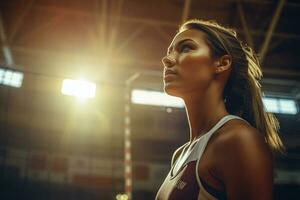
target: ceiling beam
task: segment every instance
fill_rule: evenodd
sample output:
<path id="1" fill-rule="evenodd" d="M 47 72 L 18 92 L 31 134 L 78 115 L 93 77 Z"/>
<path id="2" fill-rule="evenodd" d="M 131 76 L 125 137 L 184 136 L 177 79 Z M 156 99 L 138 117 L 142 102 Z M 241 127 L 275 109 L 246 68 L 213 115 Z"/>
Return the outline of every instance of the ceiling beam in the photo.
<path id="1" fill-rule="evenodd" d="M 146 31 L 145 30 L 147 26 L 148 25 L 142 24 L 140 26 L 135 29 L 133 33 L 131 33 L 129 37 L 123 42 L 119 45 L 118 46 L 115 51 L 119 53 L 122 50 L 131 42 L 142 33 L 144 32 L 142 31 Z"/>
<path id="2" fill-rule="evenodd" d="M 99 0 L 94 0 L 94 4 L 95 4 L 94 8 L 94 12 L 96 24 L 95 23 L 96 31 L 96 48 L 100 49 L 101 53 L 106 45 L 107 37 L 107 14 L 108 4 L 107 0 Z M 100 6 L 100 1 L 101 1 L 101 9 Z"/>
<path id="3" fill-rule="evenodd" d="M 25 1 L 26 3 L 27 4 L 23 7 L 22 5 L 22 12 L 18 12 L 17 19 L 16 18 L 14 25 L 13 23 L 12 31 L 8 39 L 9 42 L 11 43 L 13 40 L 19 29 L 24 21 L 25 18 L 28 13 L 32 7 L 34 2 L 34 0 L 28 0 L 30 1 Z"/>
<path id="4" fill-rule="evenodd" d="M 184 5 L 183 10 L 181 23 L 184 23 L 188 18 L 191 4 L 191 0 L 185 0 L 184 3 Z"/>
<path id="5" fill-rule="evenodd" d="M 126 16 L 123 15 L 122 17 L 118 19 L 120 22 L 135 23 L 151 25 L 156 25 L 162 27 L 171 28 L 175 30 L 178 28 L 179 24 L 178 22 L 165 20 L 159 20 L 143 18 L 144 19 L 134 17 L 130 17 Z M 90 13 L 85 11 L 76 9 L 68 8 L 62 8 L 50 6 L 33 5 L 32 9 L 40 10 L 42 12 L 51 12 L 56 15 L 59 13 L 62 14 L 62 13 L 66 15 L 76 15 L 89 17 L 93 17 L 93 14 Z M 289 33 L 277 32 L 273 32 L 271 36 L 280 38 L 289 39 L 300 39 L 300 35 L 299 34 Z M 253 36 L 264 36 L 268 33 L 264 31 L 255 30 L 251 30 L 252 37 Z M 245 34 L 245 31 L 236 27 L 237 32 L 240 33 Z M 114 19 L 110 20 L 111 16 L 107 16 L 110 21 L 114 21 L 117 19 Z"/>
<path id="6" fill-rule="evenodd" d="M 109 34 L 111 36 L 107 39 L 109 39 L 108 50 L 108 55 L 106 55 L 110 58 L 111 54 L 113 52 L 115 43 L 119 28 L 120 23 L 122 16 L 122 9 L 124 1 L 125 0 L 118 0 L 117 3 L 117 7 L 115 12 L 113 16 L 112 24 L 112 28 Z M 109 63 L 110 61 L 110 60 L 109 58 Z"/>
<path id="7" fill-rule="evenodd" d="M 5 63 L 8 67 L 14 65 L 14 62 L 11 50 L 10 49 L 8 40 L 7 42 L 7 37 L 5 31 L 2 15 L 2 12 L 0 12 L 0 39 L 3 55 L 4 55 Z"/>
<path id="8" fill-rule="evenodd" d="M 244 11 L 242 3 L 241 4 L 240 0 L 237 0 L 237 8 L 238 12 L 241 22 L 245 35 L 246 40 L 247 44 L 254 49 L 255 49 L 252 36 L 251 35 L 250 29 L 247 22 L 246 17 L 245 11 Z"/>
<path id="9" fill-rule="evenodd" d="M 285 1 L 286 0 L 280 0 L 278 3 L 277 7 L 274 14 L 271 22 L 267 32 L 266 37 L 263 43 L 259 52 L 259 58 L 261 63 L 263 62 L 269 46 L 272 36 L 278 21 L 281 13 L 282 12 Z"/>

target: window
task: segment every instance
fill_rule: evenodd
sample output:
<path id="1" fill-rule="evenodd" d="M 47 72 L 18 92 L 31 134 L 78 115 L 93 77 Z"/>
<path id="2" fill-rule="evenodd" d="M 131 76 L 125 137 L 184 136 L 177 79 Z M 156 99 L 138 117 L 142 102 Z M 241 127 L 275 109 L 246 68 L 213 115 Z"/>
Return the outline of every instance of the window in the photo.
<path id="1" fill-rule="evenodd" d="M 14 87 L 20 88 L 22 86 L 23 78 L 24 76 L 22 72 L 19 72 L 7 69 L 0 68 L 0 84 L 9 86 Z"/>

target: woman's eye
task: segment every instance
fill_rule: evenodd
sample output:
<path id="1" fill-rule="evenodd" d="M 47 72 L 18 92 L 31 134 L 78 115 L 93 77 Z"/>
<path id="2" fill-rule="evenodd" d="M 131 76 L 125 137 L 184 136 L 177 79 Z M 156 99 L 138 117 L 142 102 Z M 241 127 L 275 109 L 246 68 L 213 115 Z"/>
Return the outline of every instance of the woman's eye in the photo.
<path id="1" fill-rule="evenodd" d="M 182 45 L 181 49 L 180 47 L 180 52 L 188 52 L 191 48 L 187 45 Z"/>

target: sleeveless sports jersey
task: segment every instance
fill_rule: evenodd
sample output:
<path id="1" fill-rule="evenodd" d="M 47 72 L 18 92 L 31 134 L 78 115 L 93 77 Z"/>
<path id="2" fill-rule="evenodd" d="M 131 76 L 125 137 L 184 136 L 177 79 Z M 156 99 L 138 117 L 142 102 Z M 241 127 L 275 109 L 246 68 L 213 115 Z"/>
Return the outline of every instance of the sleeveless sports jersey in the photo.
<path id="1" fill-rule="evenodd" d="M 184 144 L 183 146 L 179 147 L 177 151 L 182 150 L 180 154 L 175 162 L 171 164 L 171 168 L 159 190 L 158 190 L 155 200 L 183 200 L 187 199 L 192 200 L 221 200 L 226 199 L 226 194 L 218 191 L 205 183 L 200 177 L 198 173 L 198 168 L 199 162 L 209 140 L 215 131 L 217 130 L 228 121 L 232 119 L 240 119 L 245 121 L 248 123 L 247 121 L 240 117 L 235 115 L 227 115 L 222 118 L 207 132 L 200 137 L 195 140 L 188 146 L 188 143 Z"/>

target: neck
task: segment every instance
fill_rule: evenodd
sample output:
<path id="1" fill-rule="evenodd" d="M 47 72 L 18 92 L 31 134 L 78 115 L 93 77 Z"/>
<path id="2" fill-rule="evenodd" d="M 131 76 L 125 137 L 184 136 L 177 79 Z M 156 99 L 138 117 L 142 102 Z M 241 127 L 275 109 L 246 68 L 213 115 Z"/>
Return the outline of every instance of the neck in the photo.
<path id="1" fill-rule="evenodd" d="M 217 95 L 216 96 L 217 92 L 211 88 L 205 92 L 207 93 L 202 94 L 198 93 L 199 94 L 193 94 L 185 95 L 189 97 L 183 98 L 185 106 L 189 124 L 190 130 L 190 142 L 191 142 L 201 136 L 207 132 L 223 117 L 229 114 L 226 110 L 225 105 L 223 99 L 221 95 Z"/>

